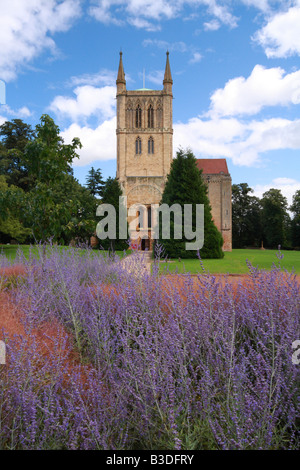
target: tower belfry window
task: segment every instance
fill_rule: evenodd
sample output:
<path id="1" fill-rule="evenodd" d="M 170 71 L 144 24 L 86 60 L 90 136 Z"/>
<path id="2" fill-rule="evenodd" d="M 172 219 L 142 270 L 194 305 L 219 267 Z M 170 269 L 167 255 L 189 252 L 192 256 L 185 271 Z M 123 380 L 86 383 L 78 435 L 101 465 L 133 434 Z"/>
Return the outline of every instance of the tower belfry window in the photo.
<path id="1" fill-rule="evenodd" d="M 140 137 L 137 137 L 135 144 L 136 146 L 136 152 L 137 156 L 139 154 L 141 154 L 141 141 Z"/>
<path id="2" fill-rule="evenodd" d="M 150 137 L 148 141 L 148 154 L 154 154 L 154 141 L 152 137 Z"/>
<path id="3" fill-rule="evenodd" d="M 151 104 L 148 109 L 148 128 L 154 128 L 154 114 L 153 107 Z"/>
<path id="4" fill-rule="evenodd" d="M 136 109 L 136 128 L 141 128 L 142 124 L 141 125 L 142 121 L 142 111 L 140 105 L 138 105 Z"/>

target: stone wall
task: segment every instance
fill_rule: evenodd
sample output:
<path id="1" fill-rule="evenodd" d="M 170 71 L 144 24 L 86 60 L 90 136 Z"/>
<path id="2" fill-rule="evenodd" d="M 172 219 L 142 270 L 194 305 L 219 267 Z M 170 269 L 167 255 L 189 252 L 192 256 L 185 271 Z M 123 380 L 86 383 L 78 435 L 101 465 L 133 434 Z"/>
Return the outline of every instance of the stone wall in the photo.
<path id="1" fill-rule="evenodd" d="M 212 210 L 212 216 L 216 226 L 223 236 L 224 242 L 223 251 L 232 251 L 232 224 L 231 201 L 231 184 L 232 184 L 230 175 L 215 174 L 209 175 L 206 174 L 202 176 L 208 187 L 208 195 Z"/>

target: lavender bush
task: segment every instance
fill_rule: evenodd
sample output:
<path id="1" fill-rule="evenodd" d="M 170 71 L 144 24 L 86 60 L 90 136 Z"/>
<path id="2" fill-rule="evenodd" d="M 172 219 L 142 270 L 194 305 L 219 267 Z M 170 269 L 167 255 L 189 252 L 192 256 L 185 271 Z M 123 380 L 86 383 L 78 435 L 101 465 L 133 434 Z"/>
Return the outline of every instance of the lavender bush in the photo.
<path id="1" fill-rule="evenodd" d="M 206 273 L 199 275 L 197 285 L 191 276 L 182 276 L 179 284 L 174 277 L 159 277 L 155 266 L 152 275 L 140 269 L 143 262 L 138 255 L 132 255 L 137 267 L 130 274 L 118 259 L 113 260 L 89 250 L 72 249 L 60 251 L 54 246 L 41 249 L 40 260 L 30 257 L 28 261 L 19 256 L 16 262 L 25 264 L 26 278 L 8 292 L 16 307 L 24 313 L 23 323 L 27 335 L 9 335 L 3 331 L 7 346 L 8 365 L 1 366 L 0 401 L 0 448 L 7 449 L 299 449 L 299 430 L 300 366 L 292 363 L 292 342 L 300 338 L 300 306 L 299 285 L 293 273 L 288 274 L 275 267 L 269 272 L 258 271 L 250 265 L 248 281 L 235 287 L 230 283 L 224 285 L 213 276 Z M 41 354 L 41 346 L 32 332 L 43 328 L 47 322 L 62 325 L 45 354 Z M 67 359 L 74 354 L 74 347 L 79 359 L 72 362 Z"/>

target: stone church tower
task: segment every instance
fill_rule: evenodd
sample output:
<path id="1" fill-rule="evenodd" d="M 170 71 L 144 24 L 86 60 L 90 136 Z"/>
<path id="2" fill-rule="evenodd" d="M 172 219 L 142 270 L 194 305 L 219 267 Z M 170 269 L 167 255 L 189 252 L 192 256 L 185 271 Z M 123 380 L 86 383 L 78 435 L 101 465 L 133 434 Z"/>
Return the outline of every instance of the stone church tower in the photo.
<path id="1" fill-rule="evenodd" d="M 173 145 L 172 88 L 173 84 L 169 61 L 169 53 L 167 52 L 165 71 L 162 90 L 153 90 L 144 88 L 136 90 L 127 90 L 122 57 L 121 51 L 117 81 L 117 177 L 120 183 L 124 194 L 127 198 L 127 207 L 140 204 L 146 207 L 147 211 L 142 212 L 137 209 L 135 216 L 129 217 L 128 222 L 138 217 L 140 222 L 136 228 L 140 235 L 138 243 L 143 250 L 152 248 L 152 241 L 150 236 L 151 224 L 151 205 L 160 203 L 166 179 L 169 173 L 173 156 Z M 212 208 L 213 218 L 224 239 L 223 251 L 231 251 L 231 179 L 225 159 L 201 159 L 196 161 L 198 166 L 203 172 L 203 177 L 208 186 L 208 194 Z"/>
<path id="2" fill-rule="evenodd" d="M 121 52 L 117 80 L 117 177 L 123 190 L 123 194 L 127 196 L 127 206 L 129 207 L 135 204 L 141 204 L 147 207 L 147 213 L 137 213 L 133 220 L 137 215 L 142 218 L 139 229 L 141 234 L 140 241 L 142 249 L 151 249 L 150 231 L 151 227 L 151 204 L 160 204 L 166 178 L 170 170 L 173 155 L 172 100 L 172 79 L 169 61 L 169 53 L 167 52 L 166 64 L 162 90 L 153 90 L 144 88 L 136 90 L 127 90 Z"/>

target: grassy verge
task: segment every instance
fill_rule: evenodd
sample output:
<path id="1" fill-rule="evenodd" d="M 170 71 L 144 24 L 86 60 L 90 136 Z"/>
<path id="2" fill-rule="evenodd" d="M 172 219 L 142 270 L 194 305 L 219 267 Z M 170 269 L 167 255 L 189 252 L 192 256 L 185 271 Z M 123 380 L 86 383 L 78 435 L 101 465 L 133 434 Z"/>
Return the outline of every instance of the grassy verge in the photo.
<path id="1" fill-rule="evenodd" d="M 41 246 L 33 245 L 0 245 L 0 255 L 2 254 L 12 261 L 17 257 L 18 250 L 20 250 L 28 260 L 30 255 L 38 258 L 40 253 L 43 248 Z M 93 254 L 96 256 L 100 254 L 108 254 L 108 252 L 101 250 L 93 250 Z M 128 250 L 125 253 L 121 251 L 116 251 L 116 253 L 119 257 L 123 257 L 123 256 L 128 254 L 132 251 Z M 67 250 L 71 248 L 67 246 L 59 246 L 58 248 L 61 250 Z M 84 251 L 84 248 L 78 248 L 76 249 Z"/>
<path id="2" fill-rule="evenodd" d="M 222 273 L 239 274 L 248 273 L 248 268 L 246 260 L 249 260 L 253 266 L 257 266 L 261 269 L 270 270 L 274 263 L 278 266 L 279 262 L 281 266 L 289 271 L 293 270 L 300 275 L 300 251 L 282 251 L 283 259 L 279 260 L 276 255 L 278 255 L 278 250 L 256 250 L 236 249 L 231 252 L 226 252 L 223 259 L 208 259 L 202 260 L 205 270 L 211 273 Z M 183 273 L 188 272 L 195 274 L 202 271 L 201 265 L 198 259 L 192 259 L 180 260 L 173 259 L 166 262 L 160 262 L 160 274 L 173 273 Z M 28 260 L 31 252 L 32 256 L 39 257 L 41 247 L 32 245 L 0 245 L 0 254 L 4 254 L 9 259 L 13 261 L 16 257 L 19 248 Z M 93 254 L 98 255 L 101 253 L 108 254 L 105 251 L 93 250 Z M 124 257 L 124 252 L 120 251 L 115 252 L 120 257 Z M 66 246 L 59 246 L 60 250 L 71 249 Z M 126 250 L 125 255 L 130 254 L 131 250 Z M 85 249 L 77 248 L 84 251 Z"/>
<path id="3" fill-rule="evenodd" d="M 281 267 L 290 271 L 294 270 L 297 274 L 300 274 L 300 251 L 282 251 L 283 259 L 277 259 L 278 251 L 276 250 L 256 250 L 236 249 L 231 252 L 226 252 L 223 259 L 208 259 L 202 260 L 205 270 L 211 273 L 224 273 L 237 274 L 248 273 L 248 268 L 246 260 L 249 260 L 253 266 L 257 266 L 261 269 L 270 270 L 274 263 L 278 266 L 279 262 Z M 160 273 L 164 274 L 169 272 L 174 273 L 176 272 L 181 273 L 187 272 L 194 273 L 202 272 L 202 268 L 198 259 L 188 259 L 179 261 L 174 259 L 167 262 L 160 262 Z"/>

